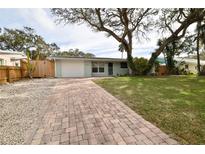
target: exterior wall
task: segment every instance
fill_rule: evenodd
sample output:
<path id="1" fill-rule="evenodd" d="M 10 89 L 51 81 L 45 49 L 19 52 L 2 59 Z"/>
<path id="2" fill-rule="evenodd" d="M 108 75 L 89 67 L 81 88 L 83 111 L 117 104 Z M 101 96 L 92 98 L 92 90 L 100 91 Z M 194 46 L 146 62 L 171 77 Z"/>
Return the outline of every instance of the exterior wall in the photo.
<path id="1" fill-rule="evenodd" d="M 24 58 L 27 56 L 12 54 L 1 54 L 0 52 L 0 62 L 1 60 L 0 65 L 11 66 L 20 66 L 20 60 L 16 60 L 14 61 L 10 59 L 17 59 Z"/>
<path id="2" fill-rule="evenodd" d="M 108 73 L 108 62 L 99 61 L 101 63 L 104 63 L 104 72 L 102 73 L 93 73 L 92 70 L 92 61 L 74 60 L 69 60 L 63 59 L 65 60 L 60 59 L 62 60 L 55 60 L 55 77 L 89 77 L 93 76 L 96 77 L 105 76 L 109 76 Z M 128 68 L 121 68 L 120 62 L 112 62 L 113 64 L 113 76 L 122 75 L 128 74 Z M 94 61 L 94 62 L 98 62 L 98 61 Z"/>
<path id="3" fill-rule="evenodd" d="M 197 74 L 197 64 L 191 63 L 186 63 L 182 65 L 180 65 L 181 70 L 183 68 L 189 72 L 195 74 Z M 188 69 L 185 69 L 185 65 L 188 65 Z"/>
<path id="4" fill-rule="evenodd" d="M 62 76 L 61 71 L 61 60 L 56 60 L 55 63 L 55 77 L 61 77 Z"/>
<path id="5" fill-rule="evenodd" d="M 65 61 L 67 60 L 63 61 L 62 60 L 61 67 L 61 71 L 62 77 L 84 77 L 84 63 L 85 62 L 76 60 L 70 61 Z"/>
<path id="6" fill-rule="evenodd" d="M 197 59 L 182 58 L 175 58 L 175 59 L 177 62 L 177 67 L 178 65 L 181 69 L 185 69 L 187 72 L 191 73 L 196 74 L 198 73 L 197 68 Z M 204 65 L 205 67 L 205 62 L 204 60 L 200 60 L 201 70 L 203 67 Z M 188 65 L 188 68 L 185 68 L 186 65 Z"/>
<path id="7" fill-rule="evenodd" d="M 121 68 L 121 66 L 120 62 L 114 62 L 113 65 L 113 74 L 114 76 L 121 75 L 125 75 L 129 73 L 129 72 L 128 68 Z"/>
<path id="8" fill-rule="evenodd" d="M 197 65 L 192 63 L 188 64 L 188 70 L 191 72 L 189 73 L 197 74 Z"/>
<path id="9" fill-rule="evenodd" d="M 104 73 L 92 73 L 92 76 L 97 77 L 109 76 L 108 75 L 108 62 L 104 62 Z M 92 70 L 92 62 L 91 64 L 91 72 Z"/>
<path id="10" fill-rule="evenodd" d="M 0 55 L 0 60 L 2 61 L 1 64 L 2 65 L 13 66 L 13 65 L 10 60 L 10 56 L 8 55 Z"/>
<path id="11" fill-rule="evenodd" d="M 70 61 L 66 60 L 57 60 L 56 63 L 56 71 L 55 76 L 58 77 L 82 77 L 86 76 L 84 74 L 84 63 L 83 61 L 75 60 Z"/>
<path id="12" fill-rule="evenodd" d="M 87 77 L 91 77 L 92 75 L 92 62 L 90 61 L 85 61 L 84 64 L 84 76 Z"/>

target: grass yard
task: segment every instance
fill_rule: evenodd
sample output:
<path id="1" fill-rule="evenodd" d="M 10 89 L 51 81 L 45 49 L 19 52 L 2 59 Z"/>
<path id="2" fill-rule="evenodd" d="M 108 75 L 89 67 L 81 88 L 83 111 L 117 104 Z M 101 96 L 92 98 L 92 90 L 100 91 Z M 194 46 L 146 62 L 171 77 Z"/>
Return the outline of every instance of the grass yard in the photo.
<path id="1" fill-rule="evenodd" d="M 157 126 L 162 130 L 183 144 L 205 144 L 205 77 L 186 76 L 182 76 L 178 77 L 173 76 L 171 77 L 118 77 L 114 78 L 106 79 L 95 80 L 96 83 L 118 98 L 139 114 L 143 116 L 147 120 L 151 122 Z"/>

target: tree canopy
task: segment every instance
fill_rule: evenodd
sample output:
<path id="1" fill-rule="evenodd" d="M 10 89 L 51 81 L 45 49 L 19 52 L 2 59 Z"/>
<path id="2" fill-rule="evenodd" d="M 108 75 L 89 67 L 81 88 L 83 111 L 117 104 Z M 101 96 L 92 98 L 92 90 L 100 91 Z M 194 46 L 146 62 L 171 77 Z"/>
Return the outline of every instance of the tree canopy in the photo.
<path id="1" fill-rule="evenodd" d="M 41 36 L 36 34 L 35 30 L 29 27 L 25 27 L 21 30 L 22 29 L 13 29 L 5 28 L 0 30 L 0 49 L 5 50 L 17 51 L 26 53 L 28 50 L 30 53 L 30 58 L 34 59 L 38 56 L 42 59 L 43 59 L 48 56 L 51 55 L 52 52 L 56 50 L 59 50 L 59 47 L 54 43 L 50 43 L 52 44 L 45 42 L 45 40 Z"/>
<path id="2" fill-rule="evenodd" d="M 188 27 L 191 25 L 200 21 L 204 21 L 205 19 L 205 9 L 194 9 L 196 8 L 182 9 L 183 8 L 177 9 L 178 8 L 174 9 L 161 9 L 161 13 L 158 24 L 156 25 L 158 28 L 160 32 L 165 32 L 169 34 L 161 43 L 159 47 L 157 48 L 155 52 L 153 52 L 151 57 L 149 60 L 149 66 L 147 70 L 147 72 L 151 69 L 157 57 L 161 54 L 168 44 L 177 41 L 181 39 L 186 35 Z"/>
<path id="3" fill-rule="evenodd" d="M 140 37 L 146 37 L 146 32 L 152 29 L 153 23 L 153 17 L 157 14 L 158 10 L 154 9 L 148 9 L 150 8 L 144 9 L 145 8 L 140 9 L 130 8 L 107 8 L 109 9 L 101 8 L 91 8 L 87 9 L 85 8 L 67 9 L 63 9 L 55 8 L 51 9 L 52 13 L 57 17 L 57 22 L 66 24 L 70 23 L 75 24 L 81 24 L 85 23 L 93 30 L 97 32 L 105 32 L 109 38 L 110 35 L 118 42 L 120 46 L 120 50 L 123 49 L 127 54 L 127 56 L 129 67 L 134 75 L 136 73 L 136 69 L 134 64 L 132 55 L 133 45 L 133 36 Z"/>
<path id="4" fill-rule="evenodd" d="M 166 37 L 162 40 L 160 45 L 152 55 L 148 62 L 147 73 L 151 70 L 155 62 L 157 57 L 161 54 L 168 45 L 181 39 L 184 38 L 187 33 L 189 26 L 200 21 L 204 21 L 205 13 L 205 9 L 186 8 L 164 9 L 153 9 L 147 8 L 141 9 L 129 8 L 112 8 L 108 9 L 100 8 L 95 8 L 89 9 L 79 8 L 77 9 L 51 9 L 53 15 L 57 17 L 57 22 L 67 24 L 69 23 L 74 24 L 81 24 L 86 23 L 92 30 L 102 32 L 106 32 L 107 36 L 111 36 L 119 42 L 119 51 L 123 51 L 127 52 L 127 58 L 129 66 L 132 72 L 136 73 L 136 68 L 133 62 L 132 52 L 133 48 L 133 37 L 146 37 L 149 32 L 154 29 L 161 33 L 166 33 Z"/>
<path id="5" fill-rule="evenodd" d="M 78 49 L 71 49 L 67 51 L 63 51 L 55 52 L 52 54 L 53 56 L 66 57 L 81 57 L 90 58 L 95 57 L 95 55 L 91 53 L 86 53 L 82 51 L 81 51 Z"/>

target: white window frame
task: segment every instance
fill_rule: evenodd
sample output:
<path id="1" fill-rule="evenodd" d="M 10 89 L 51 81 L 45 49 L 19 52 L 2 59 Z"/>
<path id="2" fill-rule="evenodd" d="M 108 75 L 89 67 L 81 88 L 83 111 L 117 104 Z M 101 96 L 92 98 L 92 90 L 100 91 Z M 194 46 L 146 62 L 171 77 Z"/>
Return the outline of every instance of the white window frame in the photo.
<path id="1" fill-rule="evenodd" d="M 105 72 L 105 63 L 103 62 L 92 62 L 92 73 L 97 74 L 104 74 Z M 97 72 L 93 72 L 93 67 L 96 63 Z M 104 71 L 102 72 L 99 71 L 100 68 L 104 68 Z"/>
<path id="2" fill-rule="evenodd" d="M 3 65 L 4 65 L 4 59 L 0 59 L 0 66 Z"/>

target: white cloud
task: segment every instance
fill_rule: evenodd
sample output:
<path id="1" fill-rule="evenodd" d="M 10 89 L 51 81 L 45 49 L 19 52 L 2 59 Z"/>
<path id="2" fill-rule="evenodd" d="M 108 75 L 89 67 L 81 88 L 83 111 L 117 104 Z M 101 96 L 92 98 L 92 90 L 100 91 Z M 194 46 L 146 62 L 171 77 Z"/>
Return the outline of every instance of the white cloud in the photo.
<path id="1" fill-rule="evenodd" d="M 46 41 L 51 42 L 56 42 L 60 46 L 62 50 L 67 50 L 71 48 L 78 48 L 83 51 L 90 52 L 97 56 L 104 57 L 121 57 L 121 52 L 118 51 L 118 47 L 119 43 L 111 37 L 107 38 L 103 32 L 94 32 L 86 25 L 70 25 L 72 24 L 64 25 L 63 24 L 57 25 L 54 23 L 54 19 L 48 9 L 16 9 L 8 12 L 16 15 L 17 19 L 13 23 L 12 19 L 10 25 L 15 25 L 19 27 L 20 25 L 25 26 L 29 26 L 35 29 L 39 35 L 42 35 Z M 152 51 L 156 48 L 156 41 L 160 35 L 151 32 L 150 37 L 150 41 L 143 40 L 139 43 L 136 38 L 133 42 L 133 56 L 143 56 L 148 57 Z M 126 53 L 124 53 L 124 57 L 126 57 Z M 7 16 L 11 16 L 8 13 Z"/>
<path id="2" fill-rule="evenodd" d="M 56 26 L 55 25 L 54 23 L 48 15 L 45 9 L 18 9 L 18 12 L 21 16 L 22 17 L 31 25 L 35 25 L 35 26 L 37 25 L 43 29 L 44 30 L 50 31 L 54 30 Z"/>

